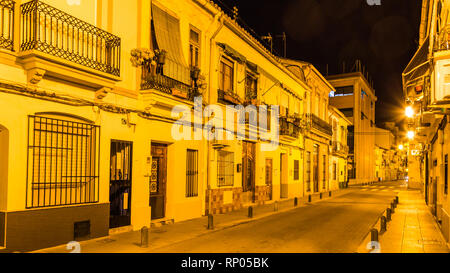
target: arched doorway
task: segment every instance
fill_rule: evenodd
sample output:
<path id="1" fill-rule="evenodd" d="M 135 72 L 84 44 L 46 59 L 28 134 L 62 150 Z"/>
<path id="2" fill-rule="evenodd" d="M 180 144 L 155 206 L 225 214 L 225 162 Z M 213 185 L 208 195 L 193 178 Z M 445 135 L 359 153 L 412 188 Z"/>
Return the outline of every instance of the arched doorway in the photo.
<path id="1" fill-rule="evenodd" d="M 7 194 L 8 172 L 8 166 L 9 144 L 9 132 L 6 127 L 5 127 L 0 124 L 0 247 L 5 247 L 5 220 L 6 200 Z"/>

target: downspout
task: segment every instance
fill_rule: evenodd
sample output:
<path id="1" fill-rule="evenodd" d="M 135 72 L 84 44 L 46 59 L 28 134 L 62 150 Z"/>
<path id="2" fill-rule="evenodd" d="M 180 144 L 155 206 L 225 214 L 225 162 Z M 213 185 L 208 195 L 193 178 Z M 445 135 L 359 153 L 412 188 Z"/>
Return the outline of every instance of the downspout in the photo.
<path id="1" fill-rule="evenodd" d="M 429 58 L 429 60 L 433 57 L 435 38 L 436 31 L 437 9 L 437 4 L 436 0 L 434 0 L 433 3 L 431 18 L 430 40 L 428 60 Z"/>
<path id="2" fill-rule="evenodd" d="M 224 26 L 223 19 L 223 14 L 224 13 L 220 12 L 215 15 L 215 21 L 217 20 L 220 24 L 216 31 L 213 34 L 210 39 L 210 43 L 209 74 L 209 82 L 208 87 L 209 90 L 207 98 L 207 104 L 210 105 L 211 103 L 211 97 L 212 89 L 211 82 L 212 84 L 213 64 L 213 48 L 214 40 Z M 210 157 L 211 148 L 212 146 L 210 141 L 207 141 L 207 186 L 208 204 L 207 211 L 208 211 L 207 215 L 211 215 L 211 192 L 210 169 Z"/>

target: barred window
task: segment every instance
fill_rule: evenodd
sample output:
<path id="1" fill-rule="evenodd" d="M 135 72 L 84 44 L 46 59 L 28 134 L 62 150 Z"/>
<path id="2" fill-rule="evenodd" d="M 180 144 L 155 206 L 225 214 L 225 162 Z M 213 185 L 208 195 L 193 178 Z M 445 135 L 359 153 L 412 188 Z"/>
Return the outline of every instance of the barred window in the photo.
<path id="1" fill-rule="evenodd" d="M 306 191 L 309 192 L 311 191 L 311 152 L 307 152 L 306 155 L 306 184 L 307 188 Z"/>
<path id="2" fill-rule="evenodd" d="M 218 158 L 217 163 L 218 167 L 217 174 L 217 183 L 218 187 L 229 186 L 233 186 L 234 184 L 234 153 L 232 152 L 220 151 L 218 153 Z"/>
<path id="3" fill-rule="evenodd" d="M 299 180 L 299 160 L 294 160 L 294 180 Z"/>
<path id="4" fill-rule="evenodd" d="M 198 195 L 198 151 L 196 150 L 187 150 L 186 169 L 186 197 L 197 197 Z"/>
<path id="5" fill-rule="evenodd" d="M 40 116 L 29 116 L 28 149 L 27 184 L 27 208 L 34 208 L 81 204 L 98 202 L 99 194 L 98 175 L 100 127 L 91 124 L 74 121 L 75 119 L 60 120 L 55 118 Z"/>
<path id="6" fill-rule="evenodd" d="M 333 180 L 337 180 L 337 172 L 338 172 L 337 168 L 337 164 L 335 163 L 333 163 Z"/>

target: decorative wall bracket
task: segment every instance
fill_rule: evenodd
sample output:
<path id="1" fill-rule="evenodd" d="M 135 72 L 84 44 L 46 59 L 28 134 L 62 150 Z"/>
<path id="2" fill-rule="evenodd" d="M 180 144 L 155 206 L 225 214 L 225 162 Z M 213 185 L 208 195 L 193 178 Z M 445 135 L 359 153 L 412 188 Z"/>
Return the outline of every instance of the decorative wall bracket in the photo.
<path id="1" fill-rule="evenodd" d="M 27 71 L 27 80 L 29 84 L 35 85 L 39 83 L 43 78 L 46 72 L 46 70 L 38 68 L 34 68 Z"/>

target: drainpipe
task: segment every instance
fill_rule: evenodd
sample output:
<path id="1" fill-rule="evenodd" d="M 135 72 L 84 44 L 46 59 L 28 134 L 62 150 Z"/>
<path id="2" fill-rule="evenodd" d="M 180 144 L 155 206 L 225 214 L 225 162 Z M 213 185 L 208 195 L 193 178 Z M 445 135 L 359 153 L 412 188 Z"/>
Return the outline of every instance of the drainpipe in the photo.
<path id="1" fill-rule="evenodd" d="M 207 102 L 209 106 L 211 102 L 211 97 L 212 89 L 211 85 L 212 79 L 213 69 L 213 50 L 214 40 L 224 25 L 223 20 L 223 12 L 218 12 L 215 17 L 215 21 L 218 21 L 220 25 L 210 38 L 210 42 L 209 75 L 209 82 L 208 86 L 209 92 L 208 91 Z M 210 141 L 207 141 L 207 187 L 208 201 L 208 205 L 207 209 L 208 211 L 208 215 L 212 214 L 211 213 L 211 193 L 210 170 L 210 153 L 212 145 L 211 145 Z"/>
<path id="2" fill-rule="evenodd" d="M 437 2 L 438 1 L 434 0 L 432 4 L 433 6 L 431 17 L 431 22 L 430 36 L 429 54 L 429 58 L 427 59 L 431 59 L 433 56 L 435 39 L 436 29 L 437 11 Z"/>

